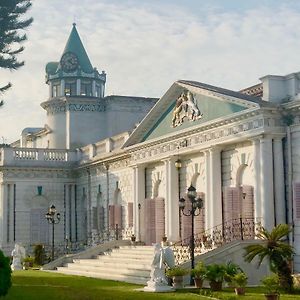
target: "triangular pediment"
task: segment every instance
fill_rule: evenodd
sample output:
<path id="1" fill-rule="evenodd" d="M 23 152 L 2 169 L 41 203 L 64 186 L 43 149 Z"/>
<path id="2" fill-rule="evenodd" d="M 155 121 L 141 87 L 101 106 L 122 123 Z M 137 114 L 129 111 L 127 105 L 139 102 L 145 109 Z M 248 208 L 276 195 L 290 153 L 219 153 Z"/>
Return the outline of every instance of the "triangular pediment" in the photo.
<path id="1" fill-rule="evenodd" d="M 197 82 L 189 81 L 176 81 L 170 88 L 162 98 L 156 104 L 128 139 L 124 146 L 129 146 L 137 143 L 149 141 L 172 135 L 188 129 L 203 125 L 216 120 L 225 119 L 240 113 L 246 110 L 250 110 L 257 109 L 264 105 L 270 104 L 257 98 L 246 95 L 236 92 L 212 86 Z"/>

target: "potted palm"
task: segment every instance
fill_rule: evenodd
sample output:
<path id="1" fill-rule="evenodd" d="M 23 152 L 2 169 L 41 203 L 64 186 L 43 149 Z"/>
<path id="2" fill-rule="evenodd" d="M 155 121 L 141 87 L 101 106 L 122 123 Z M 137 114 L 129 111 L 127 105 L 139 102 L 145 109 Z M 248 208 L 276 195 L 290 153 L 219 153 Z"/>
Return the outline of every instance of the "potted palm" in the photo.
<path id="1" fill-rule="evenodd" d="M 232 281 L 234 276 L 239 273 L 243 272 L 241 268 L 236 264 L 230 261 L 225 265 L 225 272 L 224 279 L 228 286 L 230 287 L 234 287 L 233 283 Z"/>
<path id="2" fill-rule="evenodd" d="M 205 266 L 207 270 L 206 274 L 206 278 L 209 282 L 210 287 L 212 291 L 218 291 L 222 290 L 222 284 L 224 279 L 225 273 L 225 266 L 222 264 L 213 264 Z"/>
<path id="3" fill-rule="evenodd" d="M 248 279 L 247 275 L 243 272 L 242 272 L 235 274 L 232 278 L 232 284 L 235 288 L 235 291 L 236 295 L 245 295 L 245 288 L 247 284 Z"/>
<path id="4" fill-rule="evenodd" d="M 275 275 L 265 276 L 261 281 L 266 290 L 265 298 L 268 300 L 278 300 L 279 298 L 279 291 L 280 283 L 278 275 L 274 274 Z"/>
<path id="5" fill-rule="evenodd" d="M 175 289 L 182 288 L 183 288 L 183 276 L 187 274 L 188 272 L 187 270 L 177 266 L 177 267 L 170 268 L 170 269 L 166 271 L 166 273 L 167 277 L 172 278 L 173 282 L 172 284 Z"/>
<path id="6" fill-rule="evenodd" d="M 202 288 L 203 281 L 206 275 L 206 268 L 203 262 L 198 262 L 195 268 L 191 270 L 191 274 L 193 278 L 195 283 L 195 287 L 200 288 Z"/>

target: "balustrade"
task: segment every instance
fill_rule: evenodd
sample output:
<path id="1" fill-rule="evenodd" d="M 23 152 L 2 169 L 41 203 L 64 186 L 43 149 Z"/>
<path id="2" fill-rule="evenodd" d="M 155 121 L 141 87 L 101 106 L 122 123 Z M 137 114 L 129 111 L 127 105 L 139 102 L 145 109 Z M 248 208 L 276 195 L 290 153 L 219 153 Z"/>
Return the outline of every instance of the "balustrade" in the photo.
<path id="1" fill-rule="evenodd" d="M 253 218 L 240 218 L 231 220 L 207 230 L 203 231 L 199 233 L 195 234 L 195 256 L 205 253 L 219 247 L 227 244 L 234 241 L 245 240 L 250 240 L 255 239 L 257 233 L 262 226 L 260 220 L 256 220 Z M 172 247 L 174 252 L 176 264 L 180 264 L 190 260 L 190 237 L 173 244 Z"/>

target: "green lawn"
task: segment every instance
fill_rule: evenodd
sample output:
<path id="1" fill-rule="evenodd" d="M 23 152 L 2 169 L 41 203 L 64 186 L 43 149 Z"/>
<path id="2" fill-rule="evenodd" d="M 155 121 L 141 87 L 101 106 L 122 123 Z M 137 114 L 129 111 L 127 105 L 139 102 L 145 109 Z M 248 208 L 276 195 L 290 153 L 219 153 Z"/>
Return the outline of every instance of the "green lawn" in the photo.
<path id="1" fill-rule="evenodd" d="M 13 285 L 9 291 L 8 295 L 1 299 L 8 300 L 14 300 L 18 299 L 23 300 L 46 300 L 50 299 L 59 300 L 71 300 L 110 299 L 132 299 L 137 300 L 141 299 L 145 300 L 150 299 L 193 299 L 204 300 L 209 298 L 200 295 L 199 290 L 194 289 L 188 290 L 185 289 L 175 293 L 146 293 L 141 291 L 137 291 L 141 286 L 124 283 L 83 277 L 63 275 L 59 274 L 32 270 L 33 271 L 18 271 L 13 273 Z M 219 299 L 224 299 L 229 300 L 233 299 L 254 300 L 264 299 L 262 288 L 248 288 L 246 296 L 239 297 L 235 296 L 232 290 L 226 290 L 221 293 L 214 294 L 213 297 Z M 291 299 L 300 299 L 300 295 L 281 295 L 280 300 Z"/>

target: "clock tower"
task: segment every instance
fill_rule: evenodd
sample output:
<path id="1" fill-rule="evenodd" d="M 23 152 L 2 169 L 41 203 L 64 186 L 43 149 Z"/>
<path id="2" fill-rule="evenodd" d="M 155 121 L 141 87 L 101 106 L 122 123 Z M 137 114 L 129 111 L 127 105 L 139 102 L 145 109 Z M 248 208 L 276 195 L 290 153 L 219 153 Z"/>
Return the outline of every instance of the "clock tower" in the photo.
<path id="1" fill-rule="evenodd" d="M 49 99 L 40 105 L 47 111 L 48 145 L 51 148 L 62 148 L 73 149 L 100 140 L 104 133 L 101 132 L 101 125 L 105 120 L 105 102 L 104 98 L 105 90 L 106 75 L 103 70 L 100 74 L 97 69 L 93 67 L 82 43 L 74 23 L 68 40 L 59 62 L 49 62 L 46 66 L 46 82 L 49 87 Z"/>

